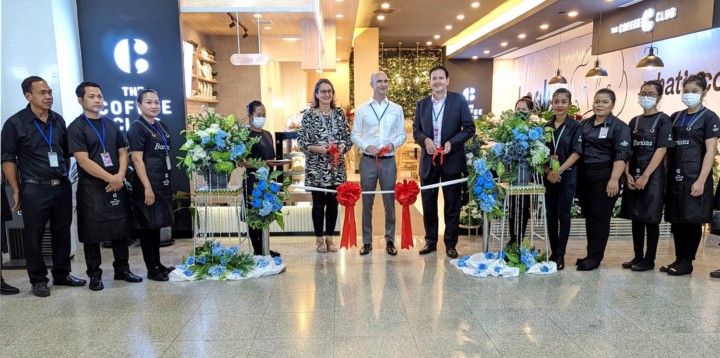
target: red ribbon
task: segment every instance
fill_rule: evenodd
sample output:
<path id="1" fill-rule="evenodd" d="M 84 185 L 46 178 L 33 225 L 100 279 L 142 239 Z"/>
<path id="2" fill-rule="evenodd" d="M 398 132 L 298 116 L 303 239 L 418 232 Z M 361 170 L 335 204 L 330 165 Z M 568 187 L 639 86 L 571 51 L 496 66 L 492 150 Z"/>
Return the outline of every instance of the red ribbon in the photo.
<path id="1" fill-rule="evenodd" d="M 414 204 L 420 191 L 418 184 L 414 181 L 403 180 L 403 183 L 396 183 L 395 190 L 395 198 L 402 206 L 401 242 L 401 249 L 408 249 L 413 246 L 412 227 L 409 206 Z"/>
<path id="2" fill-rule="evenodd" d="M 338 148 L 335 144 L 330 144 L 327 153 L 331 155 L 332 155 L 333 159 L 330 164 L 331 170 L 334 166 L 338 166 L 340 162 L 340 157 L 341 155 Z"/>
<path id="3" fill-rule="evenodd" d="M 382 148 L 376 156 L 375 158 L 377 167 L 380 168 L 381 166 L 380 167 L 379 157 L 384 156 L 388 153 L 390 152 L 390 147 L 391 146 L 387 145 L 386 146 Z"/>
<path id="4" fill-rule="evenodd" d="M 337 201 L 345 207 L 345 214 L 340 245 L 340 248 L 348 249 L 353 246 L 357 246 L 356 224 L 355 221 L 354 207 L 361 194 L 361 188 L 359 184 L 352 182 L 346 182 L 337 187 Z"/>
<path id="5" fill-rule="evenodd" d="M 432 161 L 432 165 L 435 166 L 436 166 L 435 159 L 439 154 L 440 158 L 440 165 L 443 165 L 444 154 L 443 147 L 437 147 L 435 153 L 433 154 Z"/>

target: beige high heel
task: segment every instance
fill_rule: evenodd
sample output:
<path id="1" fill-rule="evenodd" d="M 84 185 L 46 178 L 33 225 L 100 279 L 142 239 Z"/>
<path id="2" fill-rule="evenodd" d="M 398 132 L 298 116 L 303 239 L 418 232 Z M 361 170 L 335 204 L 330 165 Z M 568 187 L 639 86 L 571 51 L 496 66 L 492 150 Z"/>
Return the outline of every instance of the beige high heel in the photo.
<path id="1" fill-rule="evenodd" d="M 325 241 L 326 240 L 322 237 L 318 237 L 316 238 L 317 252 L 322 253 L 326 253 L 327 251 L 327 247 Z"/>
<path id="2" fill-rule="evenodd" d="M 325 238 L 325 242 L 327 247 L 327 251 L 330 252 L 337 252 L 338 250 L 337 246 L 333 243 L 333 240 L 331 236 L 326 236 Z"/>

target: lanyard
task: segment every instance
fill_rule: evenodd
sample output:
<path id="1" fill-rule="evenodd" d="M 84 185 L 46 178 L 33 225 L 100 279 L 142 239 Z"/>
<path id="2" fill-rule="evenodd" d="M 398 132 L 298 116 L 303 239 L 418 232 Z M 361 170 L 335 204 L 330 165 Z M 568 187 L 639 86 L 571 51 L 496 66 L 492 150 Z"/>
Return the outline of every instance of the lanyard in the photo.
<path id="1" fill-rule="evenodd" d="M 83 116 L 86 120 L 87 122 L 96 134 L 98 137 L 104 153 L 107 153 L 105 142 L 105 137 L 106 133 L 104 123 L 104 121 L 102 117 L 100 118 L 102 129 L 102 137 L 99 133 L 95 127 L 91 122 L 88 117 L 83 114 Z"/>
<path id="2" fill-rule="evenodd" d="M 33 120 L 33 122 L 39 131 L 45 141 L 48 145 L 50 149 L 50 152 L 53 152 L 52 148 L 53 128 L 53 124 L 51 121 L 50 124 L 49 139 L 45 134 L 45 133 L 38 124 L 37 120 Z"/>
<path id="3" fill-rule="evenodd" d="M 375 116 L 378 121 L 378 125 L 380 125 L 381 120 L 384 116 L 389 107 L 389 101 L 381 115 L 378 118 L 378 115 L 374 108 L 373 109 L 372 103 L 370 106 Z"/>
<path id="4" fill-rule="evenodd" d="M 557 154 L 558 149 L 558 145 L 563 134 L 564 130 L 566 127 L 566 126 L 564 123 L 560 132 L 557 136 L 558 137 L 553 136 L 552 138 L 553 148 L 553 154 Z"/>
<path id="5" fill-rule="evenodd" d="M 432 109 L 433 119 L 434 124 L 437 125 L 439 120 L 440 115 L 443 113 L 444 107 L 446 102 L 444 101 L 439 110 L 436 114 L 434 110 L 434 105 Z"/>
<path id="6" fill-rule="evenodd" d="M 654 133 L 657 123 L 658 123 L 661 112 L 660 112 L 656 114 L 655 119 L 652 126 L 650 130 L 651 133 Z M 639 123 L 642 117 L 644 116 L 639 116 L 635 118 L 635 122 L 634 129 L 633 133 L 636 133 L 638 129 Z"/>
<path id="7" fill-rule="evenodd" d="M 694 124 L 694 120 L 698 113 L 700 113 L 704 108 L 704 106 L 703 106 L 694 114 L 693 115 L 688 123 L 688 127 L 690 127 Z M 686 110 L 680 125 L 681 127 L 684 126 L 686 117 L 688 112 Z"/>

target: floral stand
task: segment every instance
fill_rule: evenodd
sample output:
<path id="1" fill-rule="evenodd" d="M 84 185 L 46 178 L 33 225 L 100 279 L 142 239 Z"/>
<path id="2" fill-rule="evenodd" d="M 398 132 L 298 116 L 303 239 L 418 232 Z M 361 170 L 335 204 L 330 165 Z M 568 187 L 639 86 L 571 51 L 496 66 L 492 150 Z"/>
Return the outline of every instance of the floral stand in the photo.
<path id="1" fill-rule="evenodd" d="M 274 258 L 269 256 L 254 256 L 253 258 L 255 265 L 251 270 L 246 273 L 236 270 L 230 271 L 224 275 L 220 274 L 203 278 L 199 278 L 196 274 L 184 267 L 178 267 L 169 274 L 170 281 L 192 281 L 205 279 L 208 280 L 216 280 L 221 281 L 226 280 L 231 281 L 248 279 L 279 274 L 286 270 L 286 264 L 278 257 Z"/>

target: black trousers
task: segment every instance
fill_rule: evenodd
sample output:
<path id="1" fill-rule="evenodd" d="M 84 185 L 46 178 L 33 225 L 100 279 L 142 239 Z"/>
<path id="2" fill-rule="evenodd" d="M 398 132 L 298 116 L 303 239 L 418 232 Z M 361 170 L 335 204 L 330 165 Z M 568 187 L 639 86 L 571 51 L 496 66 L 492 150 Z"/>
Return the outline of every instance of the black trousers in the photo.
<path id="1" fill-rule="evenodd" d="M 610 179 L 612 170 L 611 163 L 597 165 L 586 165 L 580 174 L 578 189 L 578 194 L 582 207 L 582 212 L 585 218 L 586 224 L 587 246 L 587 258 L 600 263 L 604 257 L 604 252 L 607 245 L 613 208 L 619 196 L 609 197 L 606 192 L 607 184 Z"/>
<path id="2" fill-rule="evenodd" d="M 248 233 L 251 243 L 253 247 L 254 255 L 262 255 L 263 248 L 262 243 L 262 229 L 257 229 L 249 228 L 248 226 Z"/>
<path id="3" fill-rule="evenodd" d="M 141 247 L 144 261 L 148 270 L 154 270 L 161 266 L 160 257 L 160 228 L 155 229 L 136 229 L 137 235 L 140 239 Z"/>
<path id="4" fill-rule="evenodd" d="M 553 255 L 565 255 L 571 227 L 571 208 L 575 193 L 576 185 L 546 183 L 546 193 L 545 197 L 547 214 L 547 223 L 549 244 Z"/>
<path id="5" fill-rule="evenodd" d="M 531 198 L 530 195 L 513 195 L 508 198 L 509 202 L 509 221 L 510 243 L 517 243 L 519 244 L 526 235 L 527 227 L 530 216 L 530 202 Z M 517 217 L 520 217 L 521 221 L 518 223 Z"/>
<path id="6" fill-rule="evenodd" d="M 461 184 L 456 184 L 443 187 L 445 228 L 444 235 L 444 241 L 446 248 L 455 248 L 458 240 L 458 232 L 459 218 L 461 206 Z M 421 191 L 424 227 L 426 232 L 425 239 L 427 245 L 437 245 L 438 237 L 438 188 Z M 421 186 L 460 179 L 461 173 L 454 174 L 450 175 L 443 173 L 441 167 L 433 165 L 430 169 L 427 177 L 421 179 Z"/>
<path id="7" fill-rule="evenodd" d="M 672 226 L 673 237 L 675 245 L 676 258 L 690 261 L 695 260 L 695 256 L 699 247 L 700 242 L 702 238 L 702 224 L 687 224 L 673 223 Z"/>
<path id="8" fill-rule="evenodd" d="M 312 210 L 312 217 L 314 229 L 314 233 L 316 237 L 331 236 L 334 234 L 338 213 L 337 193 L 332 193 L 313 191 L 312 194 L 313 205 Z M 334 190 L 338 186 L 329 186 L 321 188 Z M 323 233 L 323 223 L 325 230 Z"/>
<path id="9" fill-rule="evenodd" d="M 643 258 L 647 260 L 655 260 L 659 238 L 659 224 L 652 224 L 633 221 L 632 224 L 632 230 L 634 254 L 634 260 L 642 260 Z M 645 235 L 647 231 L 647 251 L 644 253 Z"/>
<path id="10" fill-rule="evenodd" d="M 24 183 L 20 192 L 22 214 L 24 225 L 24 251 L 29 279 L 32 285 L 41 282 L 49 282 L 47 275 L 48 271 L 42 256 L 42 241 L 48 220 L 50 224 L 53 268 L 52 275 L 54 279 L 63 280 L 71 271 L 70 253 L 71 249 L 70 234 L 70 227 L 72 219 L 72 191 L 70 182 L 66 179 L 61 179 L 61 184 L 57 186 Z"/>
<path id="11" fill-rule="evenodd" d="M 100 278 L 103 272 L 100 266 L 102 261 L 101 256 L 101 243 L 84 243 L 85 259 L 87 267 L 87 272 L 88 277 L 93 278 L 93 277 Z M 128 261 L 129 257 L 128 241 L 126 238 L 111 241 L 114 260 L 113 265 L 116 271 L 127 269 L 129 269 L 129 265 Z"/>

